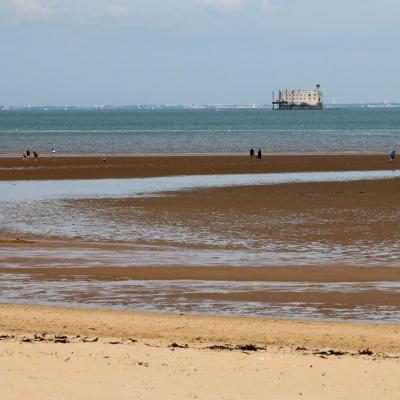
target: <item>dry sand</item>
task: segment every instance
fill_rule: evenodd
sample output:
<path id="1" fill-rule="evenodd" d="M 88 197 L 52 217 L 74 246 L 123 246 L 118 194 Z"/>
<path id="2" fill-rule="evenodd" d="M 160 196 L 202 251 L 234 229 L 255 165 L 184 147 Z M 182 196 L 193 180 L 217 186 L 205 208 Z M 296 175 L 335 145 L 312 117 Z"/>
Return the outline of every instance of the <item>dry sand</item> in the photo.
<path id="1" fill-rule="evenodd" d="M 20 158 L 0 157 L 0 180 L 39 179 L 84 179 L 144 177 L 205 174 L 252 173 L 283 172 L 311 171 L 379 170 L 396 168 L 396 164 L 390 163 L 386 155 L 292 155 L 267 155 L 261 160 L 251 160 L 246 156 L 138 156 L 126 157 L 110 156 L 105 157 L 100 156 L 84 157 L 58 157 L 54 159 L 48 157 L 40 158 L 37 162 L 32 159 L 25 161 Z"/>
<path id="2" fill-rule="evenodd" d="M 400 395 L 400 328 L 392 325 L 364 325 L 291 321 L 278 321 L 262 319 L 206 317 L 183 315 L 149 314 L 109 311 L 45 308 L 29 306 L 5 306 L 0 306 L 0 335 L 4 335 L 0 341 L 0 393 L 4 399 L 43 399 L 47 398 L 68 399 L 182 399 L 186 398 L 209 399 L 345 399 L 398 399 Z M 234 347 L 248 344 L 266 348 L 253 351 Z M 360 355 L 359 350 L 371 349 L 373 354 Z M 225 349 L 209 349 L 214 345 L 224 345 Z M 171 347 L 172 342 L 185 348 Z"/>

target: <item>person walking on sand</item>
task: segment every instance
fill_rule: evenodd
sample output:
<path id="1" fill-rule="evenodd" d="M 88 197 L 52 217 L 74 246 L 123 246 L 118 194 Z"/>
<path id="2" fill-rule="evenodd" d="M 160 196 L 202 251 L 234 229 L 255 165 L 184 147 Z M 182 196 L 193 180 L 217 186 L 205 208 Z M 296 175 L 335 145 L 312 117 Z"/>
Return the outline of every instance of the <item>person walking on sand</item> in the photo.
<path id="1" fill-rule="evenodd" d="M 36 162 L 38 159 L 38 153 L 35 151 L 34 150 L 33 155 Z"/>
<path id="2" fill-rule="evenodd" d="M 390 154 L 390 162 L 393 162 L 396 156 L 396 152 L 394 149 Z"/>
<path id="3" fill-rule="evenodd" d="M 262 153 L 260 148 L 258 149 L 258 153 L 257 157 L 258 159 L 262 159 Z"/>
<path id="4" fill-rule="evenodd" d="M 254 159 L 254 155 L 255 153 L 253 148 L 251 148 L 250 151 L 250 159 L 253 160 Z"/>

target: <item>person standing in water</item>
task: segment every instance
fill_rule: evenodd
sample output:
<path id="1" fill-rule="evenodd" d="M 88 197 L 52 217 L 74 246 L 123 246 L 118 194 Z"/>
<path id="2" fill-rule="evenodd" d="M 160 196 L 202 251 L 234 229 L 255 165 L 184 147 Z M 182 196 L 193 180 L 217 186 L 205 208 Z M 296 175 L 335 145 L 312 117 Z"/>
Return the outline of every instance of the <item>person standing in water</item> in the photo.
<path id="1" fill-rule="evenodd" d="M 393 162 L 396 156 L 396 152 L 394 149 L 390 154 L 390 162 Z"/>
<path id="2" fill-rule="evenodd" d="M 251 148 L 250 151 L 250 157 L 252 161 L 254 159 L 254 155 L 255 153 L 253 148 Z"/>
<path id="3" fill-rule="evenodd" d="M 260 148 L 258 149 L 258 153 L 257 157 L 258 159 L 262 159 L 262 153 Z"/>

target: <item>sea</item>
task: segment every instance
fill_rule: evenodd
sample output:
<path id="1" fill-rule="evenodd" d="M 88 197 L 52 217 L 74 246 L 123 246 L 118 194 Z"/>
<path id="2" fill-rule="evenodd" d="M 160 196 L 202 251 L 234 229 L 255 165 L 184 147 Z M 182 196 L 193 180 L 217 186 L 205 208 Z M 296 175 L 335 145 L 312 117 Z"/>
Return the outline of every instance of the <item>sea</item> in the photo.
<path id="1" fill-rule="evenodd" d="M 231 110 L 131 110 L 124 109 L 107 110 L 0 110 L 0 155 L 20 155 L 25 149 L 36 150 L 41 156 L 49 153 L 55 147 L 57 154 L 74 155 L 109 154 L 133 155 L 148 154 L 240 154 L 248 151 L 250 147 L 261 148 L 264 153 L 287 153 L 291 154 L 324 153 L 380 153 L 387 152 L 400 146 L 400 108 L 364 108 L 327 109 L 322 111 L 273 111 L 269 109 Z"/>

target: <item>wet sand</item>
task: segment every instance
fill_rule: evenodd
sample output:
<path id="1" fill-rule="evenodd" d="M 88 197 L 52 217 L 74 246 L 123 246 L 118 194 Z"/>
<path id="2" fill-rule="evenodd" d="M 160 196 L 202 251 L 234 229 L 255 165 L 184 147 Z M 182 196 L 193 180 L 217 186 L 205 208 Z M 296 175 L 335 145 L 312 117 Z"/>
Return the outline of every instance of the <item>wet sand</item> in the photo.
<path id="1" fill-rule="evenodd" d="M 131 303 L 128 297 L 141 299 L 140 308 L 146 304 L 146 299 L 164 298 L 160 304 L 152 304 L 152 309 L 197 312 L 199 306 L 204 313 L 206 303 L 210 313 L 229 312 L 237 306 L 264 304 L 266 309 L 249 307 L 247 313 L 254 312 L 276 316 L 279 308 L 286 309 L 284 316 L 289 317 L 295 303 L 297 315 L 310 318 L 314 309 L 316 318 L 374 320 L 395 321 L 400 309 L 398 288 L 395 284 L 400 281 L 400 236 L 397 217 L 400 211 L 399 179 L 369 181 L 305 183 L 217 188 L 167 193 L 156 197 L 75 199 L 67 199 L 51 214 L 51 204 L 46 204 L 35 224 L 42 223 L 46 233 L 57 223 L 62 227 L 85 216 L 84 230 L 73 237 L 22 234 L 18 239 L 3 230 L 0 240 L 0 273 L 15 275 L 21 284 L 34 284 L 36 289 L 22 294 L 34 302 L 38 297 L 37 293 L 62 283 L 66 286 L 76 283 L 69 296 L 64 295 L 62 304 L 88 305 L 117 306 L 133 309 L 140 305 Z M 280 290 L 264 287 L 260 289 L 244 285 L 233 293 L 226 293 L 226 282 L 275 283 L 281 286 Z M 210 282 L 215 289 L 206 293 L 196 282 Z M 40 297 L 42 304 L 58 300 L 50 290 L 47 298 Z M 87 293 L 82 293 L 83 282 L 91 282 L 95 286 Z M 127 282 L 125 287 L 107 286 L 107 282 Z M 343 286 L 335 289 L 334 283 L 353 285 L 353 293 Z M 304 291 L 296 290 L 285 282 L 303 285 Z M 146 286 L 146 282 L 159 281 L 159 288 Z M 130 236 L 136 228 L 139 236 Z M 80 227 L 76 224 L 72 226 L 75 231 Z M 308 311 L 301 315 L 301 307 Z"/>
<path id="2" fill-rule="evenodd" d="M 234 398 L 265 399 L 266 395 L 275 398 L 337 399 L 347 397 L 358 400 L 368 398 L 397 399 L 400 389 L 398 378 L 400 371 L 400 334 L 397 326 L 318 323 L 242 318 L 222 318 L 181 315 L 134 313 L 110 311 L 47 308 L 27 306 L 0 306 L 0 353 L 1 393 L 8 399 L 41 399 L 55 396 L 59 399 L 113 398 L 118 392 L 118 398 L 171 399 L 181 398 L 220 399 Z"/>
<path id="3" fill-rule="evenodd" d="M 392 169 L 397 164 L 391 164 L 386 155 L 375 155 L 265 155 L 262 160 L 250 160 L 248 156 L 122 156 L 62 157 L 58 156 L 54 159 L 47 157 L 40 158 L 36 161 L 32 159 L 25 161 L 17 157 L 0 157 L 0 180 L 75 179 L 123 178 L 150 177 L 184 175 L 252 173 L 321 171 L 376 170 Z"/>
<path id="4" fill-rule="evenodd" d="M 257 267 L 231 267 L 227 266 L 209 267 L 179 266 L 121 267 L 116 266 L 104 267 L 81 267 L 77 266 L 72 268 L 64 267 L 59 268 L 35 267 L 34 260 L 31 267 L 8 268 L 0 266 L 0 274 L 30 275 L 30 279 L 34 280 L 57 281 L 91 280 L 102 281 L 147 280 L 187 280 L 241 282 L 251 281 L 266 282 L 317 282 L 332 283 L 347 282 L 362 283 L 383 281 L 388 282 L 400 282 L 400 268 L 374 267 L 324 266 L 309 266 L 285 267 L 279 266 Z"/>

